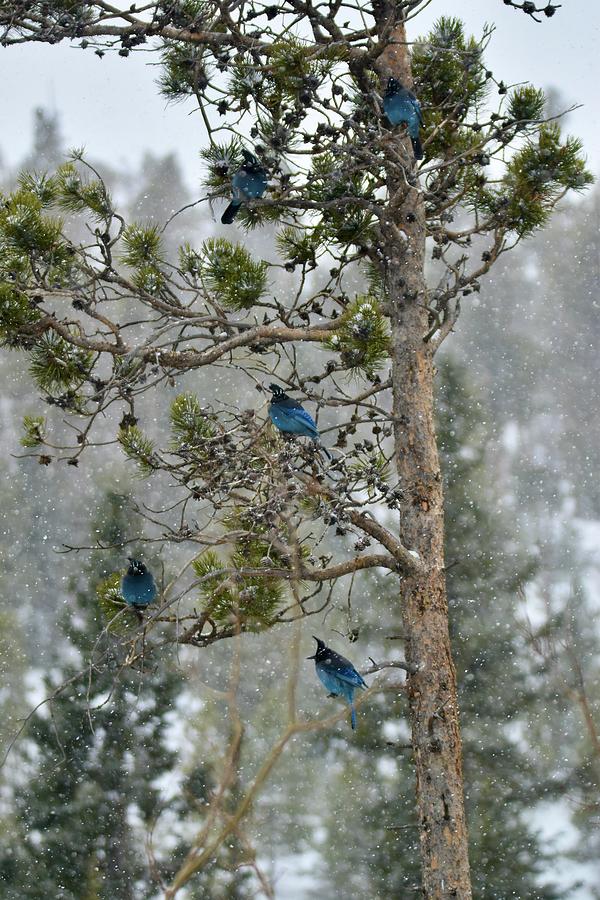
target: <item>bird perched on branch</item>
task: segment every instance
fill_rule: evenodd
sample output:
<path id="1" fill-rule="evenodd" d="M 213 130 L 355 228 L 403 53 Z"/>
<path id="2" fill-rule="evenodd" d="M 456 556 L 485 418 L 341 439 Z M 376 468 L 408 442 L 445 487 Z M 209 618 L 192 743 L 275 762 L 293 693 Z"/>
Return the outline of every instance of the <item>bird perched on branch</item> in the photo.
<path id="1" fill-rule="evenodd" d="M 137 610 L 143 609 L 154 601 L 157 595 L 157 589 L 152 575 L 143 562 L 131 558 L 127 558 L 130 564 L 126 574 L 123 576 L 121 584 L 121 594 L 128 605 L 133 607 Z"/>
<path id="2" fill-rule="evenodd" d="M 401 123 L 406 123 L 408 132 L 412 143 L 415 159 L 419 160 L 423 158 L 423 150 L 419 135 L 419 131 L 422 124 L 422 114 L 420 104 L 414 93 L 403 86 L 397 79 L 389 77 L 386 90 L 383 99 L 383 107 L 385 114 L 393 127 Z"/>
<path id="3" fill-rule="evenodd" d="M 234 174 L 232 178 L 232 200 L 222 215 L 221 223 L 231 225 L 243 203 L 249 200 L 262 198 L 267 186 L 267 172 L 255 155 L 244 149 L 242 153 L 244 161 L 240 167 Z"/>
<path id="4" fill-rule="evenodd" d="M 351 710 L 351 728 L 356 729 L 356 712 L 354 706 L 354 690 L 368 688 L 360 674 L 349 660 L 327 647 L 323 641 L 313 635 L 313 637 L 317 644 L 316 654 L 307 658 L 315 660 L 316 674 L 325 687 L 329 691 L 329 695 L 334 697 L 341 696 L 348 702 Z"/>
<path id="5" fill-rule="evenodd" d="M 302 406 L 298 401 L 288 396 L 279 385 L 271 383 L 268 388 L 273 394 L 269 409 L 269 417 L 278 430 L 284 433 L 309 437 L 327 456 L 331 460 L 331 455 L 321 444 L 318 428 L 313 418 Z"/>

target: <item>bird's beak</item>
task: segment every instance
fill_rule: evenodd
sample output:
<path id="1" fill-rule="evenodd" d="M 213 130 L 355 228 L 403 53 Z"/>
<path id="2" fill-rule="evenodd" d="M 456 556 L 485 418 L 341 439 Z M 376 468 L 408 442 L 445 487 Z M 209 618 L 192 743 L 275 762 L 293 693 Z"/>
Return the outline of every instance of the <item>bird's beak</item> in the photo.
<path id="1" fill-rule="evenodd" d="M 133 563 L 133 558 L 129 557 L 127 557 L 128 561 L 131 563 Z"/>

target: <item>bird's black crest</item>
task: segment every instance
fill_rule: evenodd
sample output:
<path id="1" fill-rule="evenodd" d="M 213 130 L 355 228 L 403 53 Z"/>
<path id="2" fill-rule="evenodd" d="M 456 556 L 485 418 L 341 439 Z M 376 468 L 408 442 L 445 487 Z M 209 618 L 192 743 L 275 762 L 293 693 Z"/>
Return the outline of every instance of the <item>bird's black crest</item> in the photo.
<path id="1" fill-rule="evenodd" d="M 146 567 L 144 563 L 139 560 L 127 557 L 130 564 L 129 571 L 130 574 L 138 574 L 140 575 L 146 573 Z"/>
<path id="2" fill-rule="evenodd" d="M 258 158 L 251 152 L 245 149 L 242 149 L 242 155 L 244 159 L 244 167 L 252 169 L 261 169 L 262 167 L 260 162 Z"/>
<path id="3" fill-rule="evenodd" d="M 396 93 L 403 89 L 402 83 L 393 77 L 389 77 L 387 84 L 387 93 Z"/>
<path id="4" fill-rule="evenodd" d="M 278 385 L 272 382 L 269 386 L 269 390 L 272 392 L 274 400 L 287 398 L 287 396 L 282 388 Z"/>
<path id="5" fill-rule="evenodd" d="M 315 653 L 313 656 L 309 656 L 308 659 L 319 659 L 323 657 L 327 653 L 329 648 L 326 646 L 325 642 L 313 635 L 313 639 L 317 642 L 317 648 Z"/>

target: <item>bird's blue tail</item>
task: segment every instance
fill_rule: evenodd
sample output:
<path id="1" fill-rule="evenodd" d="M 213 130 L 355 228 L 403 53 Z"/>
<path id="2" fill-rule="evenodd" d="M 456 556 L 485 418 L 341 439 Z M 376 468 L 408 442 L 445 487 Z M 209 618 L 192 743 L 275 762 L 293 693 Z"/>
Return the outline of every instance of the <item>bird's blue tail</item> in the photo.
<path id="1" fill-rule="evenodd" d="M 231 224 L 234 220 L 241 206 L 241 203 L 237 201 L 232 201 L 225 210 L 220 221 L 224 224 Z"/>
<path id="2" fill-rule="evenodd" d="M 351 726 L 354 731 L 356 728 L 356 711 L 354 706 L 352 703 L 351 708 Z"/>
<path id="3" fill-rule="evenodd" d="M 412 136 L 411 139 L 414 155 L 416 160 L 420 160 L 423 159 L 424 153 L 422 145 L 419 137 L 414 138 Z"/>

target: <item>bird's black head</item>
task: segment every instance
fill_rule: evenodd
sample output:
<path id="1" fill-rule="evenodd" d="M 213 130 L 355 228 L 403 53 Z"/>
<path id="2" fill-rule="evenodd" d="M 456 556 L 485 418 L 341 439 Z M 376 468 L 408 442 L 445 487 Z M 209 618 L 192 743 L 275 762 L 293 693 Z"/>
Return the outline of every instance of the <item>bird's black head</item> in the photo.
<path id="1" fill-rule="evenodd" d="M 147 571 L 145 564 L 142 562 L 133 558 L 128 558 L 130 565 L 127 574 L 137 576 L 145 574 Z"/>
<path id="2" fill-rule="evenodd" d="M 315 654 L 306 659 L 313 659 L 318 661 L 324 657 L 327 653 L 328 649 L 324 642 L 320 639 L 313 635 L 313 637 L 317 644 L 317 648 Z"/>
<path id="3" fill-rule="evenodd" d="M 244 160 L 243 164 L 246 169 L 262 169 L 262 166 L 258 158 L 252 153 L 246 149 L 242 149 L 242 155 Z"/>
<path id="4" fill-rule="evenodd" d="M 274 383 L 269 384 L 269 389 L 273 395 L 273 401 L 281 400 L 287 398 L 287 396 L 282 388 L 278 385 Z"/>
<path id="5" fill-rule="evenodd" d="M 397 93 L 403 89 L 402 83 L 393 77 L 389 77 L 387 84 L 387 93 Z"/>

